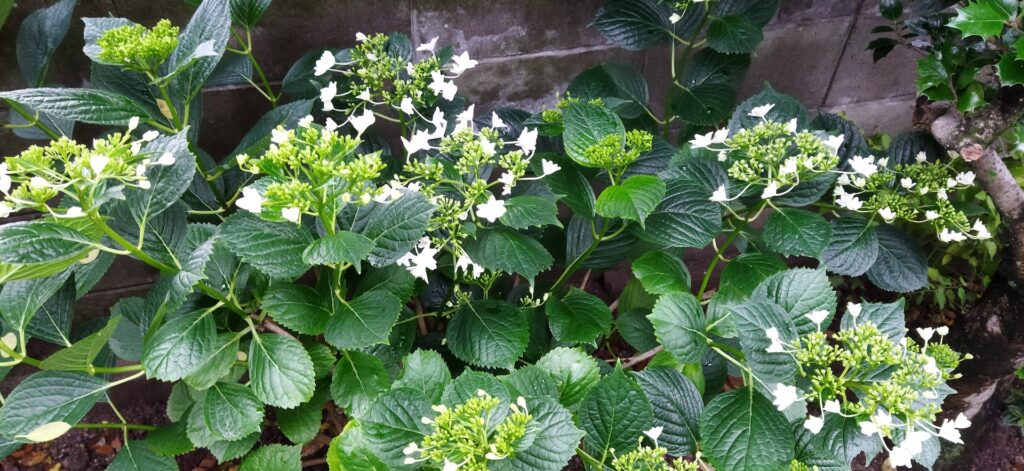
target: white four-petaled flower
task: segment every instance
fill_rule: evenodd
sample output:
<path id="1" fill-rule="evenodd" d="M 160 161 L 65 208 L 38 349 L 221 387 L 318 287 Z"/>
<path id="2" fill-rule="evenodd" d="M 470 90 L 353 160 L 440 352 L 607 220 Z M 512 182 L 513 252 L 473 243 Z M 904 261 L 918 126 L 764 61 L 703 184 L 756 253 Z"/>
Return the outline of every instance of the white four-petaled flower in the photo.
<path id="1" fill-rule="evenodd" d="M 358 116 L 354 114 L 349 118 L 349 122 L 357 132 L 357 136 L 362 134 L 368 127 L 375 123 L 376 119 L 374 113 L 368 108 L 364 108 L 362 115 Z"/>
<path id="2" fill-rule="evenodd" d="M 323 103 L 323 111 L 331 111 L 335 109 L 333 105 L 333 99 L 337 96 L 338 90 L 337 82 L 331 81 L 328 85 L 320 90 L 320 99 Z"/>
<path id="3" fill-rule="evenodd" d="M 796 387 L 791 385 L 786 385 L 778 382 L 772 392 L 774 398 L 773 403 L 778 410 L 782 411 L 786 409 L 791 405 L 801 400 L 801 397 Z"/>
<path id="4" fill-rule="evenodd" d="M 758 106 L 751 109 L 748 116 L 759 118 L 765 118 L 775 105 L 773 104 L 767 104 Z"/>
<path id="5" fill-rule="evenodd" d="M 505 206 L 505 201 L 496 199 L 493 195 L 489 195 L 489 199 L 487 202 L 476 205 L 476 212 L 477 216 L 490 222 L 494 222 L 505 214 L 507 210 Z"/>
<path id="6" fill-rule="evenodd" d="M 465 71 L 475 67 L 478 63 L 478 61 L 470 59 L 468 51 L 464 51 L 461 55 L 455 55 L 452 57 L 453 65 L 451 69 L 451 72 L 456 75 L 462 74 Z"/>
<path id="7" fill-rule="evenodd" d="M 436 46 L 438 39 L 437 35 L 429 41 L 425 43 L 419 45 L 416 50 L 422 52 L 433 53 Z"/>
<path id="8" fill-rule="evenodd" d="M 536 149 L 536 144 L 538 135 L 538 131 L 535 127 L 534 129 L 524 128 L 517 140 L 515 144 L 528 156 L 532 156 Z"/>
<path id="9" fill-rule="evenodd" d="M 237 199 L 236 204 L 239 208 L 253 213 L 258 214 L 262 211 L 263 198 L 259 191 L 250 187 L 248 188 L 244 188 L 242 192 L 242 198 Z"/>
<path id="10" fill-rule="evenodd" d="M 547 176 L 553 174 L 561 169 L 560 165 L 554 162 L 550 161 L 546 159 L 541 159 L 542 169 L 542 177 Z"/>
<path id="11" fill-rule="evenodd" d="M 329 50 L 325 50 L 315 64 L 314 69 L 314 76 L 322 76 L 332 68 L 336 63 L 335 57 Z"/>

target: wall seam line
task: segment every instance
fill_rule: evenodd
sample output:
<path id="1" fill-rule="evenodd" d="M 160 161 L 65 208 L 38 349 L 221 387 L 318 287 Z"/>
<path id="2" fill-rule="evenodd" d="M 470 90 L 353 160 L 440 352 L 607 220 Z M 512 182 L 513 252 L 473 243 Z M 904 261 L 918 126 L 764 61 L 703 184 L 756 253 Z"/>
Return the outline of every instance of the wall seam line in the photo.
<path id="1" fill-rule="evenodd" d="M 864 4 L 868 0 L 862 0 L 855 12 L 853 20 L 847 30 L 846 37 L 844 43 L 829 79 L 828 85 L 817 107 L 820 109 L 825 107 L 833 88 L 839 70 L 844 60 L 847 51 L 853 39 L 854 32 L 859 22 Z"/>

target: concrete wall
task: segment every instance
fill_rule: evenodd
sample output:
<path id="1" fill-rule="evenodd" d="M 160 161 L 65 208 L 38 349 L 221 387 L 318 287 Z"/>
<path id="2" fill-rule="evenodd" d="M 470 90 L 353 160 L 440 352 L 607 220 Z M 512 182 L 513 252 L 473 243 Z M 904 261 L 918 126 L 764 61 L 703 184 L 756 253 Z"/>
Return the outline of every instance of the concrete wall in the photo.
<path id="1" fill-rule="evenodd" d="M 451 43 L 457 51 L 466 50 L 481 63 L 458 81 L 461 90 L 484 110 L 504 104 L 536 111 L 552 103 L 575 75 L 602 62 L 612 60 L 632 64 L 647 74 L 655 100 L 662 100 L 668 76 L 665 49 L 631 53 L 609 45 L 588 23 L 603 0 L 399 0 L 275 0 L 255 34 L 256 54 L 272 79 L 280 80 L 294 61 L 313 48 L 352 46 L 356 32 L 402 31 L 409 34 L 415 44 L 440 35 L 439 44 Z M 869 132 L 899 132 L 910 127 L 914 98 L 913 55 L 898 49 L 881 64 L 875 65 L 866 49 L 872 27 L 886 22 L 877 13 L 877 0 L 782 0 L 781 12 L 768 28 L 740 94 L 742 98 L 756 91 L 764 81 L 802 100 L 809 108 L 844 112 Z M 256 92 L 245 87 L 228 87 L 206 91 L 202 146 L 215 155 L 229 151 L 269 106 Z M 149 26 L 164 17 L 184 26 L 193 9 L 180 0 L 80 0 L 74 16 L 123 16 Z M 95 292 L 80 301 L 79 310 L 85 315 L 101 315 L 120 297 L 143 292 L 156 274 L 138 263 L 121 257 Z M 49 81 L 69 86 L 85 86 L 88 76 L 88 60 L 82 53 L 82 23 L 76 20 L 52 64 Z M 26 15 L 53 0 L 21 0 L 0 34 L 0 91 L 24 87 L 16 68 L 15 39 L 18 26 Z M 0 131 L 0 154 L 7 155 L 20 149 L 25 142 Z"/>

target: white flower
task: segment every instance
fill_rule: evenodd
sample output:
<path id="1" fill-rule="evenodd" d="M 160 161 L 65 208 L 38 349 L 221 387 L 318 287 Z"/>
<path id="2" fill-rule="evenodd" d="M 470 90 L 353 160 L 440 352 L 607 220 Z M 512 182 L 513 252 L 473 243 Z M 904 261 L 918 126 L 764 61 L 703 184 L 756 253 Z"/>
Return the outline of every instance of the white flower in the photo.
<path id="1" fill-rule="evenodd" d="M 762 193 L 761 198 L 764 199 L 768 199 L 777 195 L 778 193 L 778 183 L 772 180 L 765 188 Z"/>
<path id="2" fill-rule="evenodd" d="M 837 182 L 841 185 L 849 185 L 851 182 L 849 175 L 845 174 L 842 174 L 838 177 Z"/>
<path id="3" fill-rule="evenodd" d="M 515 143 L 527 156 L 532 156 L 536 149 L 536 144 L 539 130 L 535 129 L 524 128 L 520 135 Z"/>
<path id="4" fill-rule="evenodd" d="M 943 228 L 939 235 L 939 240 L 943 242 L 958 242 L 966 240 L 966 236 L 960 232 L 955 232 L 951 231 L 947 228 Z"/>
<path id="5" fill-rule="evenodd" d="M 942 337 L 948 335 L 949 331 L 949 327 L 947 326 L 940 326 L 935 329 L 939 336 Z"/>
<path id="6" fill-rule="evenodd" d="M 335 56 L 329 51 L 325 50 L 315 64 L 314 69 L 314 76 L 322 76 L 336 64 Z"/>
<path id="7" fill-rule="evenodd" d="M 365 34 L 361 32 L 357 32 L 355 37 L 358 42 L 364 42 L 369 39 L 368 38 Z"/>
<path id="8" fill-rule="evenodd" d="M 280 145 L 286 143 L 290 139 L 289 132 L 282 127 L 278 127 L 271 131 L 271 142 Z"/>
<path id="9" fill-rule="evenodd" d="M 438 251 L 437 249 L 431 247 L 429 237 L 425 237 L 420 240 L 417 253 L 409 252 L 404 255 L 395 262 L 398 265 L 407 267 L 407 269 L 413 276 L 427 281 L 427 276 L 428 270 L 434 270 L 438 267 L 434 258 Z"/>
<path id="10" fill-rule="evenodd" d="M 410 140 L 405 139 L 405 136 L 401 137 L 401 140 L 409 156 L 421 150 L 427 150 L 431 148 L 429 141 L 431 137 L 430 134 L 422 130 L 419 130 L 413 133 Z"/>
<path id="11" fill-rule="evenodd" d="M 151 187 L 151 182 L 148 180 L 142 180 L 138 182 L 139 189 L 140 188 L 146 190 L 150 189 Z"/>
<path id="12" fill-rule="evenodd" d="M 507 128 L 506 124 L 496 113 L 492 111 L 491 124 L 491 128 L 496 129 L 503 128 Z"/>
<path id="13" fill-rule="evenodd" d="M 713 144 L 719 144 L 724 143 L 728 135 L 728 129 L 722 129 L 713 132 L 709 132 L 705 134 L 695 134 L 693 139 L 689 141 L 692 148 L 706 148 Z"/>
<path id="14" fill-rule="evenodd" d="M 131 132 L 135 130 L 138 126 L 140 122 L 140 117 L 136 116 L 132 116 L 129 120 L 127 128 L 128 132 Z"/>
<path id="15" fill-rule="evenodd" d="M 823 410 L 826 412 L 834 413 L 838 414 L 841 413 L 841 405 L 839 401 L 835 400 L 829 400 L 824 403 Z"/>
<path id="16" fill-rule="evenodd" d="M 797 168 L 797 162 L 796 158 L 789 158 L 780 166 L 779 170 L 779 174 L 782 175 L 796 174 L 798 169 Z"/>
<path id="17" fill-rule="evenodd" d="M 371 96 L 369 88 L 363 90 L 355 97 L 363 101 L 371 101 Z"/>
<path id="18" fill-rule="evenodd" d="M 812 415 L 808 415 L 808 416 L 804 423 L 804 427 L 808 430 L 813 434 L 819 433 L 823 426 L 824 422 L 822 417 Z"/>
<path id="19" fill-rule="evenodd" d="M 253 213 L 258 214 L 262 211 L 262 207 L 263 199 L 259 191 L 250 187 L 248 188 L 244 188 L 242 192 L 242 198 L 237 199 L 236 204 L 239 208 Z"/>
<path id="20" fill-rule="evenodd" d="M 152 130 L 143 134 L 142 139 L 142 141 L 146 142 L 150 142 L 154 140 L 159 137 L 160 133 L 158 131 Z"/>
<path id="21" fill-rule="evenodd" d="M 677 13 L 673 12 L 670 16 L 669 19 L 670 23 L 674 24 L 678 22 L 682 17 Z"/>
<path id="22" fill-rule="evenodd" d="M 476 213 L 478 217 L 485 219 L 492 223 L 501 217 L 506 213 L 505 202 L 504 200 L 497 200 L 493 195 L 489 195 L 489 199 L 486 203 L 478 204 L 476 207 Z"/>
<path id="23" fill-rule="evenodd" d="M 926 357 L 925 364 L 923 368 L 923 371 L 928 374 L 935 376 L 939 376 L 941 374 L 941 370 L 937 366 L 935 359 L 931 357 Z"/>
<path id="24" fill-rule="evenodd" d="M 311 115 L 306 115 L 306 116 L 299 120 L 298 122 L 298 126 L 302 128 L 309 128 L 312 124 L 314 120 L 313 116 Z"/>
<path id="25" fill-rule="evenodd" d="M 912 456 L 908 450 L 902 446 L 896 446 L 889 452 L 889 463 L 893 468 L 906 467 L 912 467 Z"/>
<path id="26" fill-rule="evenodd" d="M 444 137 L 445 132 L 447 128 L 448 123 L 443 112 L 438 108 L 436 108 L 430 121 L 435 128 L 432 134 L 430 134 L 430 138 L 433 139 Z"/>
<path id="27" fill-rule="evenodd" d="M 839 150 L 845 139 L 845 135 L 840 134 L 836 136 L 829 136 L 824 140 L 824 144 L 831 149 L 835 154 Z"/>
<path id="28" fill-rule="evenodd" d="M 874 157 L 853 156 L 849 161 L 850 166 L 853 170 L 853 171 L 866 177 L 869 177 L 874 174 L 877 173 L 878 169 L 874 162 Z"/>
<path id="29" fill-rule="evenodd" d="M 461 55 L 456 55 L 452 57 L 453 65 L 451 68 L 451 72 L 456 75 L 460 75 L 465 71 L 475 67 L 478 63 L 478 61 L 470 59 L 468 51 L 464 51 Z"/>
<path id="30" fill-rule="evenodd" d="M 896 215 L 891 208 L 887 206 L 878 210 L 878 214 L 887 222 L 891 222 L 895 219 Z"/>
<path id="31" fill-rule="evenodd" d="M 781 411 L 785 410 L 791 405 L 801 400 L 798 390 L 795 386 L 786 385 L 782 383 L 778 383 L 772 392 L 774 397 L 773 404 Z"/>
<path id="32" fill-rule="evenodd" d="M 550 175 L 560 170 L 561 168 L 557 163 L 550 161 L 546 159 L 541 159 L 542 169 L 542 177 Z"/>
<path id="33" fill-rule="evenodd" d="M 939 215 L 936 211 L 932 210 L 928 210 L 925 214 L 925 218 L 930 221 L 938 218 L 940 216 Z"/>
<path id="34" fill-rule="evenodd" d="M 108 164 L 110 160 L 109 157 L 103 154 L 95 154 L 89 157 L 89 165 L 94 174 L 97 175 L 101 174 Z M 6 162 L 4 165 L 6 166 Z"/>
<path id="35" fill-rule="evenodd" d="M 912 179 L 908 178 L 902 178 L 900 181 L 902 187 L 906 189 L 908 189 L 912 188 L 915 184 L 915 183 Z"/>
<path id="36" fill-rule="evenodd" d="M 935 332 L 935 328 L 927 327 L 925 328 L 917 328 L 916 331 L 923 341 L 927 342 L 931 339 Z"/>
<path id="37" fill-rule="evenodd" d="M 665 428 L 661 426 L 655 426 L 650 429 L 642 432 L 647 436 L 653 441 L 657 444 L 658 439 Z"/>
<path id="38" fill-rule="evenodd" d="M 710 198 L 710 201 L 717 202 L 725 202 L 729 201 L 726 188 L 724 184 L 721 185 L 715 190 Z"/>
<path id="39" fill-rule="evenodd" d="M 797 120 L 798 119 L 794 118 L 788 122 L 786 126 L 787 130 L 791 133 L 795 133 L 797 130 Z"/>
<path id="40" fill-rule="evenodd" d="M 927 161 L 927 156 L 925 152 L 924 151 L 920 151 L 915 157 L 916 162 L 921 163 L 923 163 Z"/>
<path id="41" fill-rule="evenodd" d="M 510 172 L 505 172 L 499 177 L 498 181 L 504 185 L 502 193 L 503 195 L 507 195 L 511 194 L 511 190 L 515 185 L 516 180 L 515 175 Z"/>
<path id="42" fill-rule="evenodd" d="M 955 426 L 955 422 L 945 419 L 938 431 L 938 436 L 950 442 L 962 444 L 961 433 Z"/>
<path id="43" fill-rule="evenodd" d="M 972 425 L 970 419 L 969 421 L 963 413 L 959 413 L 955 420 L 955 428 L 960 429 L 964 429 L 969 427 Z"/>
<path id="44" fill-rule="evenodd" d="M 457 92 L 457 86 L 452 82 L 446 80 L 442 73 L 435 71 L 431 73 L 432 81 L 428 86 L 435 94 L 442 97 L 446 100 L 449 101 L 453 100 Z"/>
<path id="45" fill-rule="evenodd" d="M 406 455 L 410 455 L 418 452 L 419 451 L 419 447 L 417 443 L 415 442 L 411 442 L 404 448 L 403 449 L 403 454 Z"/>
<path id="46" fill-rule="evenodd" d="M 9 203 L 5 202 L 0 202 L 0 219 L 7 218 L 13 212 L 14 208 Z"/>
<path id="47" fill-rule="evenodd" d="M 336 81 L 331 81 L 328 85 L 320 90 L 320 99 L 323 103 L 323 111 L 331 111 L 335 109 L 333 105 L 333 99 L 337 96 L 338 88 Z"/>
<path id="48" fill-rule="evenodd" d="M 454 129 L 455 132 L 458 132 L 464 129 L 468 129 L 472 130 L 472 126 L 475 112 L 475 104 L 471 105 L 458 115 L 456 119 L 457 123 Z"/>
<path id="49" fill-rule="evenodd" d="M 892 416 L 882 409 L 878 409 L 875 415 L 871 417 L 870 421 L 864 421 L 859 423 L 862 434 L 870 436 L 878 433 L 881 437 L 881 431 L 882 427 L 887 427 L 892 425 Z"/>
<path id="50" fill-rule="evenodd" d="M 976 238 L 981 240 L 987 239 L 991 237 L 991 235 L 987 228 L 980 220 L 976 220 L 973 226 L 972 225 L 972 230 L 976 231 Z"/>
<path id="51" fill-rule="evenodd" d="M 39 176 L 32 176 L 29 181 L 29 187 L 33 189 L 47 188 L 51 186 L 48 181 L 43 178 Z"/>
<path id="52" fill-rule="evenodd" d="M 936 191 L 936 195 L 938 199 L 947 200 L 948 200 L 948 195 L 945 189 L 940 189 Z"/>
<path id="53" fill-rule="evenodd" d="M 420 52 L 426 52 L 433 53 L 436 46 L 438 39 L 437 35 L 429 41 L 425 43 L 419 45 L 416 50 Z"/>
<path id="54" fill-rule="evenodd" d="M 376 120 L 375 116 L 371 110 L 365 107 L 362 115 L 358 116 L 354 115 L 350 116 L 349 121 L 350 123 L 357 132 L 357 136 L 362 134 L 367 128 L 373 124 Z"/>
<path id="55" fill-rule="evenodd" d="M 450 461 L 448 458 L 445 458 L 444 463 L 442 470 L 443 471 L 457 471 L 459 467 L 459 465 Z"/>
<path id="56" fill-rule="evenodd" d="M 820 328 L 821 323 L 828 317 L 829 313 L 827 310 L 816 310 L 804 315 L 814 323 Z"/>
<path id="57" fill-rule="evenodd" d="M 5 194 L 9 192 L 11 188 L 12 184 L 12 180 L 8 172 L 8 165 L 5 161 L 0 164 L 0 192 Z"/>
<path id="58" fill-rule="evenodd" d="M 326 120 L 325 124 L 325 128 L 328 132 L 332 132 L 339 128 L 341 125 L 333 120 L 332 118 L 328 117 Z"/>
<path id="59" fill-rule="evenodd" d="M 859 199 L 856 195 L 843 192 L 836 200 L 836 204 L 844 208 L 848 209 L 852 211 L 858 211 L 863 205 L 863 201 Z"/>
<path id="60" fill-rule="evenodd" d="M 763 119 L 773 108 L 775 104 L 766 104 L 754 108 L 749 112 L 749 116 L 754 117 L 761 118 Z"/>
<path id="61" fill-rule="evenodd" d="M 484 267 L 475 263 L 464 252 L 457 258 L 455 266 L 457 271 L 462 270 L 465 274 L 470 274 L 470 269 L 472 269 L 472 275 L 474 278 L 478 278 L 484 273 L 485 269 Z"/>
<path id="62" fill-rule="evenodd" d="M 156 163 L 163 166 L 168 166 L 173 165 L 176 161 L 176 159 L 172 153 L 168 152 L 164 152 L 158 159 Z"/>
<path id="63" fill-rule="evenodd" d="M 860 315 L 862 308 L 861 303 L 857 303 L 847 302 L 847 312 L 855 319 Z"/>
<path id="64" fill-rule="evenodd" d="M 293 207 L 288 207 L 281 210 L 281 216 L 285 219 L 292 222 L 297 223 L 300 221 L 301 216 L 301 212 L 299 208 Z"/>
<path id="65" fill-rule="evenodd" d="M 78 206 L 74 206 L 67 209 L 63 216 L 63 217 L 68 218 L 76 218 L 80 217 L 84 214 L 82 208 Z"/>
<path id="66" fill-rule="evenodd" d="M 781 342 L 777 328 L 772 327 L 765 330 L 765 335 L 772 341 L 769 347 L 765 349 L 766 352 L 771 353 L 785 353 L 785 345 Z"/>
<path id="67" fill-rule="evenodd" d="M 400 104 L 399 109 L 405 114 L 410 116 L 415 114 L 415 108 L 411 97 L 406 96 L 402 100 Z"/>

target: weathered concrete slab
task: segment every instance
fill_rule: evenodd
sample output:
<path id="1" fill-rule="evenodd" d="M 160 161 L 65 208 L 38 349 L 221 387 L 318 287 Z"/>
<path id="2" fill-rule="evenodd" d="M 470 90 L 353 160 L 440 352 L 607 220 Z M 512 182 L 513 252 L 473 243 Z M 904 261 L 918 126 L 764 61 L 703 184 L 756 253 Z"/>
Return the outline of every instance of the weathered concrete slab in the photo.
<path id="1" fill-rule="evenodd" d="M 828 96 L 823 106 L 834 106 L 902 96 L 915 93 L 916 71 L 916 61 L 921 57 L 909 49 L 898 47 L 878 63 L 873 62 L 872 52 L 866 48 L 869 42 L 877 36 L 871 34 L 870 30 L 876 26 L 887 24 L 887 20 L 878 16 L 861 16 L 857 20 L 850 35 L 849 42 L 843 54 Z"/>
<path id="2" fill-rule="evenodd" d="M 866 135 L 872 135 L 882 133 L 894 135 L 912 129 L 912 116 L 916 99 L 916 95 L 906 95 L 902 97 L 830 107 L 825 109 L 835 113 L 843 113 L 861 127 Z"/>

